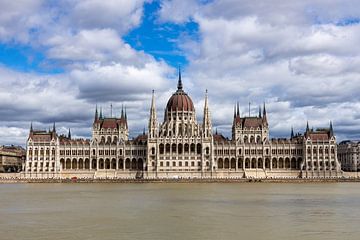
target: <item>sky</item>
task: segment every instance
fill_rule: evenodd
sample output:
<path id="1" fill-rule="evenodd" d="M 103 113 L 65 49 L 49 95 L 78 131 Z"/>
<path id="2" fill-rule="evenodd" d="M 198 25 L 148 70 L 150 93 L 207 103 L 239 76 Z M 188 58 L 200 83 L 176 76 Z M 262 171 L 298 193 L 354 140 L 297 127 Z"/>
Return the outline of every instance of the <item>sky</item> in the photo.
<path id="1" fill-rule="evenodd" d="M 250 115 L 256 115 L 259 105 L 266 103 L 271 137 L 289 137 L 291 127 L 297 132 L 304 132 L 307 120 L 312 128 L 328 127 L 332 120 L 338 141 L 346 139 L 360 139 L 360 2 L 356 0 L 306 0 L 298 1 L 270 0 L 114 0 L 16 0 L 0 0 L 0 144 L 25 145 L 31 122 L 35 129 L 48 129 L 55 121 L 58 133 L 66 133 L 71 127 L 72 137 L 90 138 L 95 106 L 102 107 L 105 116 L 110 116 L 110 105 L 113 105 L 113 115 L 119 117 L 122 105 L 126 106 L 131 137 L 138 136 L 148 124 L 152 90 L 155 90 L 158 119 L 162 120 L 167 101 L 176 89 L 178 70 L 180 65 L 185 90 L 191 97 L 195 105 L 198 121 L 202 120 L 205 90 L 209 92 L 209 103 L 214 129 L 230 138 L 234 104 L 239 101 L 242 116 L 248 116 L 250 102 Z"/>

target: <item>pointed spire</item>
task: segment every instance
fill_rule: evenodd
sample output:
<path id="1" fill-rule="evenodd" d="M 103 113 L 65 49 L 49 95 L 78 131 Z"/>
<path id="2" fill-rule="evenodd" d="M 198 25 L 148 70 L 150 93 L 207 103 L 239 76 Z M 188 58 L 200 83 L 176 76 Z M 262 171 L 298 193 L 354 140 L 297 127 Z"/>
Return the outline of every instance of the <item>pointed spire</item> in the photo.
<path id="1" fill-rule="evenodd" d="M 32 121 L 30 127 L 30 132 L 33 132 L 33 128 Z"/>
<path id="2" fill-rule="evenodd" d="M 177 86 L 178 90 L 183 90 L 183 88 L 181 76 L 181 69 L 179 65 L 178 79 L 178 85 Z"/>
<path id="3" fill-rule="evenodd" d="M 309 122 L 307 120 L 306 132 L 309 132 L 310 130 L 309 126 Z"/>
<path id="4" fill-rule="evenodd" d="M 234 105 L 234 118 L 236 118 L 236 102 Z"/>
<path id="5" fill-rule="evenodd" d="M 98 114 L 98 110 L 97 105 L 96 103 L 96 108 L 95 113 L 94 122 L 98 120 L 99 119 Z"/>
<path id="6" fill-rule="evenodd" d="M 56 130 L 55 121 L 53 124 L 53 130 L 52 130 L 55 134 Z"/>
<path id="7" fill-rule="evenodd" d="M 121 114 L 121 119 L 125 118 L 124 117 L 124 105 L 122 103 Z"/>
<path id="8" fill-rule="evenodd" d="M 331 137 L 334 136 L 333 125 L 331 120 L 330 122 L 330 135 Z"/>
<path id="9" fill-rule="evenodd" d="M 71 131 L 69 127 L 68 135 L 68 139 L 71 139 Z"/>
<path id="10" fill-rule="evenodd" d="M 204 108 L 208 108 L 208 91 L 206 88 L 205 95 L 205 101 Z"/>
<path id="11" fill-rule="evenodd" d="M 239 102 L 237 102 L 237 117 L 240 117 L 240 111 Z"/>
<path id="12" fill-rule="evenodd" d="M 262 118 L 261 107 L 260 105 L 259 108 L 259 118 Z"/>
<path id="13" fill-rule="evenodd" d="M 125 117 L 124 115 L 126 122 L 127 120 L 127 114 L 126 105 L 125 108 Z"/>
<path id="14" fill-rule="evenodd" d="M 143 131 L 143 135 L 145 135 L 145 127 L 144 125 Z"/>
<path id="15" fill-rule="evenodd" d="M 218 129 L 216 127 L 216 131 L 215 134 L 218 135 Z"/>
<path id="16" fill-rule="evenodd" d="M 266 117 L 266 110 L 265 101 L 263 104 L 263 116 Z"/>
<path id="17" fill-rule="evenodd" d="M 294 138 L 294 134 L 293 127 L 291 127 L 291 139 Z"/>

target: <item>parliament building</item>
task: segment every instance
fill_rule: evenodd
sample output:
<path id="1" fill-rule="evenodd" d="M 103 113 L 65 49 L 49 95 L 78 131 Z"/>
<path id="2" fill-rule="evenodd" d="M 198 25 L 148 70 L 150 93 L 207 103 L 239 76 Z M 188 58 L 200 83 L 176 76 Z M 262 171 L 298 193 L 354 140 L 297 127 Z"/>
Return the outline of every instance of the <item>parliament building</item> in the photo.
<path id="1" fill-rule="evenodd" d="M 332 124 L 327 128 L 312 130 L 307 123 L 306 131 L 302 134 L 295 134 L 291 131 L 291 138 L 269 139 L 269 131 L 268 118 L 265 103 L 257 116 L 241 116 L 238 103 L 235 107 L 232 122 L 232 135 L 231 140 L 213 131 L 208 95 L 206 91 L 201 123 L 197 122 L 195 107 L 189 95 L 184 90 L 179 72 L 177 90 L 170 98 L 165 108 L 163 121 L 158 120 L 154 91 L 152 97 L 148 122 L 148 131 L 130 140 L 126 109 L 121 111 L 121 117 L 105 117 L 96 107 L 92 130 L 92 139 L 73 139 L 69 130 L 68 136 L 57 134 L 55 125 L 47 131 L 34 130 L 32 124 L 27 142 L 26 159 L 22 173 L 25 178 L 49 178 L 136 179 L 221 178 L 327 178 L 340 177 L 342 172 L 337 156 L 337 146 Z"/>

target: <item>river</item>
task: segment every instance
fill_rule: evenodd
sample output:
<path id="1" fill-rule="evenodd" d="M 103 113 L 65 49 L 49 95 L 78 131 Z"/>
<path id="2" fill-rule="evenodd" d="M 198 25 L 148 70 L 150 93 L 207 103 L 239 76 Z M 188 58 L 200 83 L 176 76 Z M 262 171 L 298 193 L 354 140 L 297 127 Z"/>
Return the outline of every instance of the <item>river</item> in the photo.
<path id="1" fill-rule="evenodd" d="M 8 240 L 17 239 L 25 240 L 58 239 L 68 240 L 73 239 L 155 239 L 159 240 L 178 239 L 294 239 L 327 239 L 360 239 L 360 183 L 306 183 L 302 184 L 280 183 L 158 183 L 130 184 L 39 184 L 0 184 L 0 239 Z"/>

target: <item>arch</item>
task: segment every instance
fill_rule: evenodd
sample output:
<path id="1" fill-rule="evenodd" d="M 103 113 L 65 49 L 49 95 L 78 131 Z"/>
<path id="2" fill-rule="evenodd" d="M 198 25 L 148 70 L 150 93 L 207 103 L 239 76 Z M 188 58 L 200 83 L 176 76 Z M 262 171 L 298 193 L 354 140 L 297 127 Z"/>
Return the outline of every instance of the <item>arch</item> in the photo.
<path id="1" fill-rule="evenodd" d="M 116 169 L 116 160 L 114 157 L 111 161 L 111 169 Z"/>
<path id="2" fill-rule="evenodd" d="M 206 155 L 210 154 L 210 148 L 208 147 L 206 147 L 205 152 L 205 154 L 208 154 Z"/>
<path id="3" fill-rule="evenodd" d="M 77 163 L 77 159 L 73 158 L 72 163 L 72 169 L 77 169 L 78 167 Z"/>
<path id="4" fill-rule="evenodd" d="M 99 159 L 99 169 L 104 169 L 104 161 L 101 157 L 101 159 Z"/>
<path id="5" fill-rule="evenodd" d="M 254 143 L 255 142 L 255 138 L 256 137 L 252 136 L 250 138 L 250 143 Z"/>
<path id="6" fill-rule="evenodd" d="M 151 150 L 151 154 L 154 155 L 155 153 L 155 147 L 152 147 Z"/>
<path id="7" fill-rule="evenodd" d="M 172 146 L 171 150 L 173 154 L 177 152 L 177 144 L 173 143 Z"/>
<path id="8" fill-rule="evenodd" d="M 274 168 L 278 168 L 278 163 L 277 158 L 273 158 L 272 161 L 272 166 L 273 170 Z"/>
<path id="9" fill-rule="evenodd" d="M 230 163 L 228 158 L 225 158 L 224 163 L 224 167 L 225 169 L 229 169 L 230 167 Z"/>
<path id="10" fill-rule="evenodd" d="M 245 168 L 250 168 L 251 164 L 251 162 L 249 158 L 246 158 L 245 161 Z"/>
<path id="11" fill-rule="evenodd" d="M 90 161 L 87 157 L 85 160 L 85 169 L 90 169 Z"/>
<path id="12" fill-rule="evenodd" d="M 82 158 L 80 158 L 78 163 L 78 167 L 79 169 L 83 169 L 84 167 L 84 162 Z"/>
<path id="13" fill-rule="evenodd" d="M 270 169 L 271 163 L 271 162 L 269 158 L 266 158 L 265 161 L 265 169 Z"/>
<path id="14" fill-rule="evenodd" d="M 285 159 L 285 168 L 288 169 L 290 168 L 291 164 L 290 165 L 290 160 L 287 156 Z"/>
<path id="15" fill-rule="evenodd" d="M 138 170 L 142 171 L 143 169 L 143 159 L 141 158 L 139 158 L 137 164 L 137 170 Z"/>
<path id="16" fill-rule="evenodd" d="M 113 142 L 115 145 L 118 141 L 118 137 L 116 135 L 113 140 Z"/>
<path id="17" fill-rule="evenodd" d="M 261 158 L 259 158 L 257 162 L 257 166 L 259 169 L 263 169 L 263 159 Z"/>
<path id="18" fill-rule="evenodd" d="M 279 158 L 278 168 L 284 168 L 284 162 L 283 158 Z"/>
<path id="19" fill-rule="evenodd" d="M 184 148 L 184 153 L 189 153 L 189 144 L 187 143 L 185 143 Z"/>
<path id="20" fill-rule="evenodd" d="M 111 165 L 110 167 L 110 159 L 107 158 L 105 161 L 105 169 L 110 169 Z"/>
<path id="21" fill-rule="evenodd" d="M 96 159 L 92 159 L 92 169 L 97 169 L 97 160 Z"/>
<path id="22" fill-rule="evenodd" d="M 165 149 L 166 153 L 170 153 L 170 145 L 168 142 L 165 146 Z"/>
<path id="23" fill-rule="evenodd" d="M 238 160 L 238 167 L 239 169 L 243 169 L 243 160 L 244 159 L 240 158 Z"/>
<path id="24" fill-rule="evenodd" d="M 120 169 L 122 170 L 124 168 L 124 164 L 123 159 L 119 159 L 119 164 L 118 162 L 119 168 Z"/>
<path id="25" fill-rule="evenodd" d="M 261 143 L 261 137 L 259 136 L 257 136 L 256 141 L 256 143 L 259 143 L 257 144 Z"/>
<path id="26" fill-rule="evenodd" d="M 223 169 L 224 165 L 223 167 L 223 160 L 224 159 L 220 158 L 218 160 L 218 169 Z"/>
<path id="27" fill-rule="evenodd" d="M 291 169 L 296 169 L 297 168 L 297 164 L 296 159 L 294 156 L 291 160 L 291 164 L 290 165 Z"/>
<path id="28" fill-rule="evenodd" d="M 244 136 L 244 143 L 248 143 L 249 141 L 248 136 Z"/>
<path id="29" fill-rule="evenodd" d="M 159 152 L 160 154 L 164 154 L 164 144 L 161 143 L 159 146 Z"/>
<path id="30" fill-rule="evenodd" d="M 236 169 L 236 159 L 234 158 L 232 158 L 230 164 L 230 168 L 232 169 Z"/>
<path id="31" fill-rule="evenodd" d="M 191 153 L 195 153 L 195 143 L 191 143 L 190 147 L 190 151 Z"/>
<path id="32" fill-rule="evenodd" d="M 196 153 L 198 154 L 202 154 L 202 146 L 199 142 L 196 147 Z"/>
<path id="33" fill-rule="evenodd" d="M 60 160 L 61 169 L 65 169 L 65 161 L 62 157 Z"/>
<path id="34" fill-rule="evenodd" d="M 107 137 L 107 142 L 105 143 L 109 144 L 113 141 L 112 140 L 110 136 Z"/>
<path id="35" fill-rule="evenodd" d="M 135 158 L 134 157 L 131 161 L 131 170 L 136 170 L 137 168 L 137 162 Z"/>
<path id="36" fill-rule="evenodd" d="M 131 162 L 129 158 L 128 157 L 125 161 L 125 168 L 130 170 L 131 164 Z"/>
<path id="37" fill-rule="evenodd" d="M 251 163 L 251 168 L 256 168 L 257 166 L 256 162 L 256 158 L 252 158 Z"/>
<path id="38" fill-rule="evenodd" d="M 183 150 L 183 146 L 180 142 L 178 145 L 178 154 L 182 154 Z"/>
<path id="39" fill-rule="evenodd" d="M 301 169 L 301 165 L 303 161 L 301 157 L 300 156 L 297 160 L 297 168 L 300 169 Z"/>

